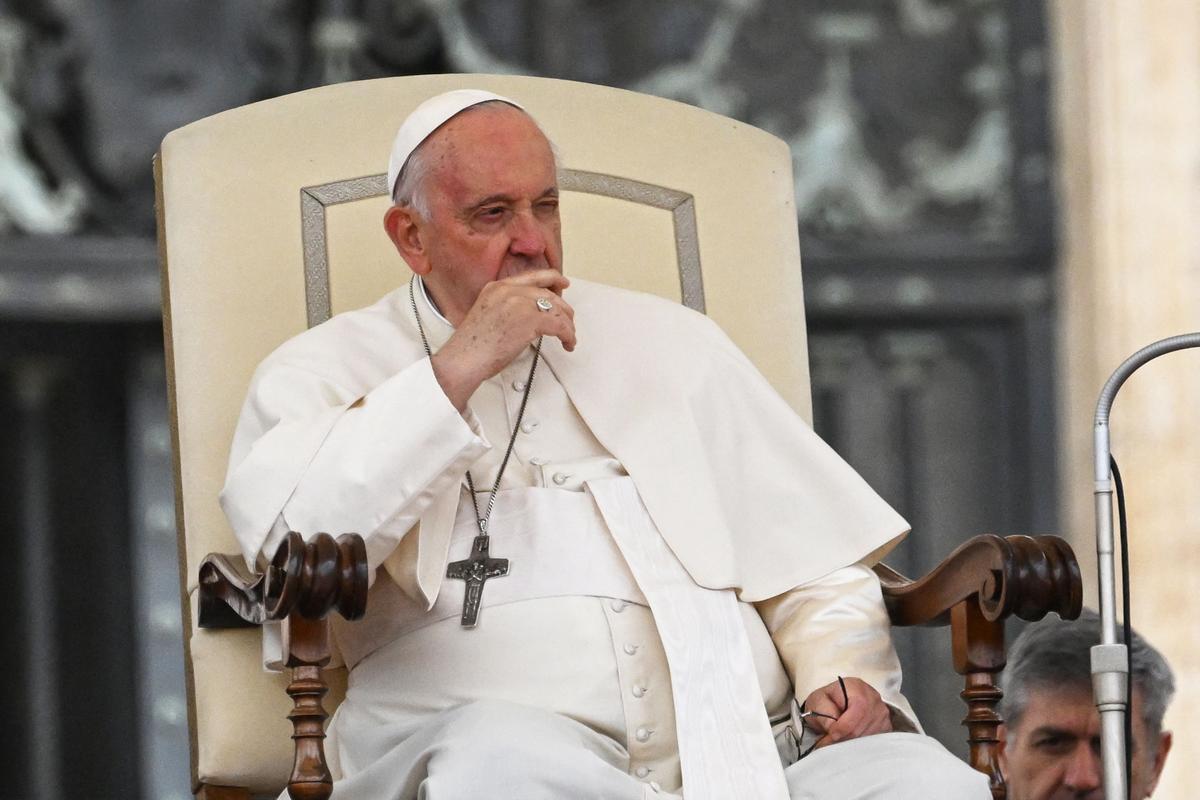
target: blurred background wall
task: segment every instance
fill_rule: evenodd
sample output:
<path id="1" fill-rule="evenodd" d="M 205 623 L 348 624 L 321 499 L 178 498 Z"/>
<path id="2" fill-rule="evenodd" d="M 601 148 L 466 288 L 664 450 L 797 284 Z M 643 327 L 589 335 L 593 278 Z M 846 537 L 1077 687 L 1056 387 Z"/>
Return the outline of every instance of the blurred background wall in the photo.
<path id="1" fill-rule="evenodd" d="M 1099 389 L 1122 360 L 1147 343 L 1178 333 L 1200 330 L 1200 5 L 1190 0 L 1066 2 L 1050 4 L 1050 33 L 1055 61 L 1052 111 L 1057 129 L 1060 252 L 1056 282 L 1059 313 L 1059 341 L 1056 379 L 1060 400 L 1060 518 L 1084 567 L 1087 603 L 1096 603 L 1092 494 L 1092 426 Z M 1200 494 L 1200 350 L 1189 350 L 1159 358 L 1134 375 L 1116 398 L 1111 421 L 1113 451 L 1120 464 L 1128 495 L 1131 559 L 1133 624 L 1164 653 L 1175 670 L 1178 693 L 1165 721 L 1177 741 L 1155 798 L 1191 798 L 1194 759 L 1200 752 L 1200 728 L 1191 712 L 1200 704 Z"/>
<path id="2" fill-rule="evenodd" d="M 1091 587 L 1090 417 L 1101 382 L 1125 355 L 1153 338 L 1196 328 L 1200 313 L 1200 12 L 1192 0 L 1039 2 L 1035 0 L 439 0 L 0 0 L 0 480 L 0 515 L 9 557 L 0 561 L 9 612 L 0 634 L 9 667 L 0 695 L 11 721 L 0 730 L 1 798 L 180 798 L 189 797 L 178 594 L 150 163 L 161 136 L 174 127 L 240 104 L 335 81 L 427 72 L 517 72 L 617 85 L 693 103 L 767 129 L 792 145 L 807 300 L 817 430 L 913 523 L 916 532 L 889 561 L 904 573 L 921 573 L 974 533 L 1064 532 L 1082 556 Z M 1200 522 L 1195 476 L 1200 462 L 1200 423 L 1184 418 L 1200 398 L 1200 360 L 1181 355 L 1122 394 L 1113 425 L 1133 504 L 1135 622 L 1176 666 L 1185 692 L 1169 721 L 1177 730 L 1176 763 L 1192 750 L 1197 733 L 1178 709 L 1190 705 L 1200 647 L 1189 635 L 1200 549 L 1186 537 Z M 921 630 L 898 634 L 908 690 L 931 732 L 962 753 L 958 678 L 950 671 L 946 634 Z M 1186 766 L 1175 763 L 1157 796 L 1182 799 Z"/>

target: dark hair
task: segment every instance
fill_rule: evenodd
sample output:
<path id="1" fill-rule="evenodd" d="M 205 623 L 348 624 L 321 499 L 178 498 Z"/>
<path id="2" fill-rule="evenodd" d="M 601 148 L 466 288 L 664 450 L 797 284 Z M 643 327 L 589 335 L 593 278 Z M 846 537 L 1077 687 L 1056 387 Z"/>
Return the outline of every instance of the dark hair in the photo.
<path id="1" fill-rule="evenodd" d="M 1059 619 L 1047 619 L 1026 628 L 1009 649 L 1007 665 L 1000 679 L 1004 693 L 999 710 L 1010 727 L 1018 724 L 1025 710 L 1032 690 L 1043 688 L 1060 689 L 1068 685 L 1091 691 L 1090 647 L 1100 643 L 1101 625 L 1099 615 L 1091 609 L 1084 609 L 1079 620 L 1070 622 Z M 1134 631 L 1130 651 L 1134 688 L 1140 692 L 1143 724 L 1152 741 L 1161 733 L 1163 717 L 1175 690 L 1174 678 L 1171 669 L 1161 654 Z"/>

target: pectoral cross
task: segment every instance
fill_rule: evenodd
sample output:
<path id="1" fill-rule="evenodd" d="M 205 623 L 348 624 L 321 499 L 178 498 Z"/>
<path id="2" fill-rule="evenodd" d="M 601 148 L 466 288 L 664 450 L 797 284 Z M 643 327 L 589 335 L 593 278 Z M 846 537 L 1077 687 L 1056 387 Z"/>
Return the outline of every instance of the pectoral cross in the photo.
<path id="1" fill-rule="evenodd" d="M 509 565 L 508 559 L 489 558 L 489 536 L 482 533 L 474 538 L 470 558 L 449 563 L 445 577 L 465 581 L 464 601 L 461 622 L 462 627 L 476 627 L 484 584 L 490 578 L 508 575 Z"/>

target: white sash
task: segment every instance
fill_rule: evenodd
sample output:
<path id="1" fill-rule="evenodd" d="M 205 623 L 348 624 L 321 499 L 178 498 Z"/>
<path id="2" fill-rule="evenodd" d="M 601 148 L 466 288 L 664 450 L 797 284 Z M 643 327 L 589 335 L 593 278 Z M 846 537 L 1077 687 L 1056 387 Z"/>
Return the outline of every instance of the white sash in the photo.
<path id="1" fill-rule="evenodd" d="M 758 800 L 786 800 L 789 796 L 781 762 L 764 709 L 749 642 L 731 590 L 712 590 L 697 585 L 668 546 L 646 510 L 631 477 L 589 481 L 586 485 L 652 610 L 670 668 L 674 698 L 684 793 L 688 800 L 751 798 Z"/>
<path id="2" fill-rule="evenodd" d="M 554 489 L 526 488 L 500 491 L 488 528 L 496 533 L 491 538 L 491 557 L 510 559 L 509 575 L 486 581 L 479 622 L 484 625 L 488 606 L 545 597 L 586 595 L 617 598 L 645 605 L 645 600 L 592 501 L 584 493 Z M 418 626 L 462 615 L 464 582 L 446 578 L 434 606 L 414 621 Z M 478 529 L 470 502 L 461 502 L 449 550 L 449 562 L 469 557 Z"/>
<path id="3" fill-rule="evenodd" d="M 616 598 L 643 605 L 647 603 L 591 498 L 582 491 L 563 491 L 558 489 L 526 488 L 499 491 L 491 520 L 491 557 L 510 559 L 510 574 L 485 581 L 478 624 L 486 626 L 489 607 L 538 598 L 585 595 Z M 425 626 L 462 615 L 464 582 L 446 578 L 433 607 L 428 609 L 389 580 L 377 580 L 369 592 L 367 619 L 351 623 L 333 617 L 336 642 L 347 666 L 352 666 L 379 648 Z M 460 503 L 447 558 L 450 562 L 468 557 L 478 529 L 470 501 Z"/>

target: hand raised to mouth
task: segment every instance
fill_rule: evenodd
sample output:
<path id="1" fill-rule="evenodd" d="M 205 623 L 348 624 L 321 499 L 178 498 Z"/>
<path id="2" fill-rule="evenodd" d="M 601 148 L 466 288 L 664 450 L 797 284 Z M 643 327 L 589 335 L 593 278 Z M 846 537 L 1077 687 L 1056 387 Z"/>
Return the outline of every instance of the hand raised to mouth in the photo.
<path id="1" fill-rule="evenodd" d="M 569 285 L 569 280 L 555 269 L 540 269 L 492 282 L 484 286 L 473 305 L 448 341 L 431 359 L 434 374 L 450 401 L 460 412 L 466 409 L 467 402 L 482 382 L 497 374 L 515 359 L 525 347 L 546 335 L 557 337 L 568 352 L 575 348 L 574 311 L 561 295 Z"/>

